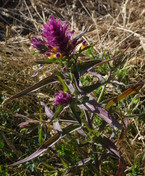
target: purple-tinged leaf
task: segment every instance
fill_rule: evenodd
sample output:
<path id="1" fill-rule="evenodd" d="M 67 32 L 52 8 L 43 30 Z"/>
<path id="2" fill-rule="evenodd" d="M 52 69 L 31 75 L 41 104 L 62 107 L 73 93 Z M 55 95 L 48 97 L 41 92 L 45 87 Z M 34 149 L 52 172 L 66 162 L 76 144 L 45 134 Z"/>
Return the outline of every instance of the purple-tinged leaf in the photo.
<path id="1" fill-rule="evenodd" d="M 80 116 L 77 111 L 76 111 L 74 106 L 70 106 L 72 112 L 74 116 L 81 125 L 81 120 Z"/>
<path id="2" fill-rule="evenodd" d="M 16 114 L 13 115 L 13 116 L 18 118 L 19 117 L 25 120 L 25 122 L 21 122 L 20 124 L 17 125 L 21 128 L 23 128 L 29 125 L 30 124 L 38 124 L 41 122 L 37 120 L 34 120 L 24 115 L 16 113 Z"/>
<path id="3" fill-rule="evenodd" d="M 75 71 L 74 74 L 74 79 L 76 87 L 79 93 L 82 95 L 90 93 L 94 90 L 100 87 L 101 85 L 102 87 L 102 84 L 98 82 L 98 83 L 88 86 L 80 86 L 79 83 L 79 75 L 77 71 Z"/>
<path id="4" fill-rule="evenodd" d="M 120 152 L 118 151 L 116 145 L 108 138 L 104 136 L 100 136 L 96 138 L 96 141 L 100 143 L 103 147 L 103 148 L 107 149 L 107 150 L 115 155 L 119 158 L 121 158 Z"/>
<path id="5" fill-rule="evenodd" d="M 86 94 L 90 93 L 101 86 L 103 85 L 99 83 L 97 83 L 89 86 L 79 87 L 82 91 L 81 95 L 82 94 Z"/>
<path id="6" fill-rule="evenodd" d="M 29 93 L 33 91 L 33 92 L 39 89 L 40 88 L 41 88 L 46 85 L 52 83 L 56 81 L 57 77 L 56 78 L 55 74 L 52 74 L 52 75 L 45 78 L 31 86 L 16 94 L 15 94 L 8 98 L 3 101 L 2 104 L 6 104 L 5 103 L 16 98 L 18 98 Z"/>
<path id="7" fill-rule="evenodd" d="M 62 130 L 58 120 L 57 121 L 53 123 L 53 125 L 54 129 L 58 132 L 61 137 L 62 133 Z"/>
<path id="8" fill-rule="evenodd" d="M 55 134 L 50 138 L 35 151 L 37 152 L 35 152 L 29 156 L 25 158 L 10 165 L 8 166 L 13 166 L 11 167 L 18 165 L 29 161 L 39 156 L 46 151 L 52 146 L 56 143 L 63 137 L 69 133 L 70 133 L 79 129 L 80 127 L 81 129 L 80 125 L 76 124 L 74 124 L 76 125 L 72 124 L 68 126 L 64 128 L 63 128 L 62 132 L 62 136 L 60 137 L 61 136 L 57 133 Z"/>
<path id="9" fill-rule="evenodd" d="M 88 28 L 87 27 L 84 31 L 77 36 L 72 40 L 72 43 L 76 43 L 78 39 L 79 39 L 86 33 Z"/>
<path id="10" fill-rule="evenodd" d="M 36 77 L 38 75 L 38 71 L 35 71 L 32 76 L 32 77 Z"/>
<path id="11" fill-rule="evenodd" d="M 26 121 L 19 124 L 17 125 L 21 128 L 24 128 L 31 124 L 37 124 L 41 123 L 37 120 L 33 120 L 29 119 L 31 120 L 26 120 Z"/>
<path id="12" fill-rule="evenodd" d="M 12 167 L 17 165 L 25 163 L 37 157 L 46 151 L 47 151 L 47 148 L 40 149 L 40 147 L 38 150 L 31 155 L 21 160 L 9 165 L 9 166 L 13 166 Z"/>
<path id="13" fill-rule="evenodd" d="M 112 127 L 114 127 L 114 126 L 118 128 L 118 129 L 122 129 L 124 127 L 114 118 L 103 108 L 98 104 L 96 100 L 91 97 L 89 97 L 89 100 L 85 102 L 83 103 L 85 104 L 78 105 L 81 109 L 86 110 L 98 115 L 100 117 L 105 121 Z"/>
<path id="14" fill-rule="evenodd" d="M 86 73 L 87 71 L 88 70 L 94 66 L 96 64 L 102 62 L 102 60 L 99 59 L 93 60 L 82 62 L 77 63 L 75 70 L 77 68 L 78 71 L 80 75 L 82 75 Z"/>
<path id="15" fill-rule="evenodd" d="M 68 88 L 72 95 L 73 93 L 74 95 L 75 90 L 74 86 L 72 85 L 74 84 L 71 84 L 67 85 Z"/>
<path id="16" fill-rule="evenodd" d="M 40 71 L 43 67 L 43 64 L 40 64 L 39 69 Z"/>
<path id="17" fill-rule="evenodd" d="M 104 77 L 100 74 L 96 72 L 88 71 L 88 73 L 90 73 L 92 75 L 97 77 L 100 81 L 100 82 L 104 83 L 106 81 Z"/>
<path id="18" fill-rule="evenodd" d="M 81 135 L 85 137 L 87 137 L 87 135 L 84 131 L 83 129 L 78 129 L 77 132 Z"/>
<path id="19" fill-rule="evenodd" d="M 43 106 L 45 110 L 45 112 L 47 116 L 49 119 L 49 120 L 53 120 L 52 119 L 54 115 L 54 114 L 48 107 L 44 102 L 40 102 L 41 104 L 41 106 Z"/>
<path id="20" fill-rule="evenodd" d="M 41 70 L 43 67 L 43 65 L 41 63 L 37 71 L 34 72 L 32 76 L 32 77 L 36 77 L 38 74 L 38 70 Z"/>

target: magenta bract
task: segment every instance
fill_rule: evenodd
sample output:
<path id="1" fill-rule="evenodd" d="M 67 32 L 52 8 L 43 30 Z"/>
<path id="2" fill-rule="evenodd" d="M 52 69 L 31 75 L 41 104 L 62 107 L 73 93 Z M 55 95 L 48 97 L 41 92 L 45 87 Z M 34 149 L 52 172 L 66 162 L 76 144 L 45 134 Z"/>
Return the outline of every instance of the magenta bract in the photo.
<path id="1" fill-rule="evenodd" d="M 72 36 L 74 32 L 74 30 L 70 31 L 68 30 L 68 26 L 69 26 L 66 22 L 62 23 L 60 19 L 57 20 L 52 16 L 48 22 L 48 24 L 43 24 L 44 30 L 43 29 L 41 36 L 44 38 L 42 39 L 35 37 L 31 39 L 31 43 L 34 45 L 32 46 L 42 52 L 44 51 L 44 52 L 47 56 L 49 52 L 50 54 L 56 54 L 57 56 L 62 55 L 67 55 L 72 52 L 72 51 L 74 48 L 74 44 L 71 39 Z M 46 49 L 47 47 L 47 51 Z"/>
<path id="2" fill-rule="evenodd" d="M 43 53 L 43 52 L 47 51 L 46 43 L 47 42 L 39 38 L 35 37 L 30 40 L 34 48 L 35 48 L 41 52 Z"/>
<path id="3" fill-rule="evenodd" d="M 63 91 L 59 91 L 61 92 L 55 94 L 56 98 L 54 101 L 54 104 L 62 105 L 66 105 L 70 103 L 72 99 L 71 95 L 70 94 Z"/>

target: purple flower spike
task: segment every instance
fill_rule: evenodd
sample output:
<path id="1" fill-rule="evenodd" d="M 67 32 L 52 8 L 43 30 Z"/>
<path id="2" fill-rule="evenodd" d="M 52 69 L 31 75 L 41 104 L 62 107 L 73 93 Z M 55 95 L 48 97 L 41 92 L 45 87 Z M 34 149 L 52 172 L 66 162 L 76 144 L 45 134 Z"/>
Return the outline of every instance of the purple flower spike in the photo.
<path id="1" fill-rule="evenodd" d="M 61 92 L 55 94 L 56 98 L 54 101 L 54 104 L 62 105 L 66 105 L 70 103 L 72 99 L 71 95 L 70 94 L 63 91 L 59 91 Z"/>
<path id="2" fill-rule="evenodd" d="M 46 44 L 47 43 L 43 40 L 39 38 L 35 37 L 31 39 L 31 42 L 34 48 L 35 48 L 41 52 L 44 53 L 46 50 L 47 52 L 47 47 L 45 46 Z"/>
<path id="3" fill-rule="evenodd" d="M 68 31 L 68 24 L 66 24 L 66 21 L 63 25 L 60 20 L 60 19 L 56 21 L 54 17 L 52 16 L 50 20 L 49 19 L 48 24 L 43 24 L 44 30 L 42 32 L 42 36 L 46 39 L 48 46 L 52 46 L 50 47 L 55 48 L 56 51 L 64 55 L 68 53 L 69 52 L 70 52 L 72 46 L 71 43 L 70 39 L 74 32 L 74 30 L 72 31 Z"/>
<path id="4" fill-rule="evenodd" d="M 31 42 L 34 48 L 36 48 L 39 52 L 43 53 L 51 59 L 56 58 L 62 59 L 64 56 L 68 56 L 73 53 L 73 52 L 75 48 L 80 42 L 77 42 L 80 37 L 84 34 L 84 32 L 80 35 L 74 39 L 71 39 L 72 35 L 74 34 L 74 30 L 70 30 L 68 29 L 69 25 L 66 22 L 62 23 L 60 19 L 57 20 L 52 16 L 48 22 L 47 24 L 43 24 L 44 29 L 43 29 L 41 34 L 41 38 L 39 38 L 35 37 L 31 39 Z"/>

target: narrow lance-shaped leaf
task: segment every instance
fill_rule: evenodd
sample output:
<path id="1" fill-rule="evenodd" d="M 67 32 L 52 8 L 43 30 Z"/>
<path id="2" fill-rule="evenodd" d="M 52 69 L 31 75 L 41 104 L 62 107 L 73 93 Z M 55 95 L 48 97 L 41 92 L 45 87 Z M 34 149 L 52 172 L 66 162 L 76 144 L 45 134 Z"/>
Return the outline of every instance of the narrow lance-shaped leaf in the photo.
<path id="1" fill-rule="evenodd" d="M 115 155 L 119 158 L 119 162 L 118 171 L 116 172 L 116 176 L 122 176 L 125 170 L 126 166 L 123 158 L 118 150 L 116 145 L 108 138 L 104 136 L 98 136 L 100 137 L 96 137 L 96 141 L 100 143 L 103 147 L 104 148 L 108 150 L 110 152 Z"/>
<path id="2" fill-rule="evenodd" d="M 126 168 L 126 167 L 125 163 L 123 159 L 120 159 L 118 169 L 116 173 L 116 176 L 122 176 L 123 175 Z"/>
<path id="3" fill-rule="evenodd" d="M 35 124 L 36 125 L 40 124 L 40 121 L 36 120 L 29 119 L 24 122 L 21 122 L 21 123 L 17 125 L 21 128 L 22 128 L 26 127 L 31 124 Z"/>
<path id="4" fill-rule="evenodd" d="M 53 123 L 53 125 L 54 129 L 58 132 L 61 137 L 62 133 L 62 130 L 58 120 L 57 118 L 57 121 Z"/>
<path id="5" fill-rule="evenodd" d="M 79 75 L 77 71 L 77 69 L 74 73 L 74 80 L 76 87 L 78 91 L 81 95 L 87 94 L 100 87 L 101 85 L 102 87 L 102 84 L 98 82 L 92 85 L 86 86 L 79 86 Z"/>
<path id="6" fill-rule="evenodd" d="M 25 158 L 10 165 L 8 166 L 15 166 L 29 161 L 37 157 L 49 149 L 49 147 L 53 146 L 55 143 L 59 141 L 59 139 L 60 139 L 69 133 L 80 128 L 80 125 L 76 124 L 72 124 L 62 129 L 63 133 L 62 131 L 62 136 L 60 137 L 61 136 L 57 133 L 46 141 L 46 142 L 39 147 L 38 150 L 29 156 Z"/>
<path id="7" fill-rule="evenodd" d="M 125 50 L 116 56 L 115 56 L 112 58 L 108 60 L 104 60 L 95 64 L 94 66 L 89 68 L 88 71 L 92 70 L 92 69 L 97 67 L 106 63 L 110 63 L 109 62 L 114 60 L 117 59 L 117 58 L 122 56 L 129 48 L 135 41 L 133 41 Z"/>
<path id="8" fill-rule="evenodd" d="M 16 94 L 15 94 L 8 98 L 3 101 L 2 104 L 6 104 L 5 103 L 16 98 L 18 98 L 29 93 L 33 91 L 35 91 L 44 86 L 47 84 L 55 82 L 57 78 L 53 73 L 52 75 L 47 77 L 31 86 Z"/>
<path id="9" fill-rule="evenodd" d="M 145 82 L 141 81 L 139 82 L 134 86 L 133 87 L 126 90 L 121 94 L 115 98 L 109 101 L 105 108 L 105 109 L 109 109 L 110 107 L 111 106 L 121 100 L 127 96 L 135 93 L 141 89 L 144 84 L 144 83 Z"/>
<path id="10" fill-rule="evenodd" d="M 87 32 L 88 28 L 85 28 L 85 30 L 77 36 L 74 38 L 73 39 L 73 43 L 77 42 L 78 38 L 79 39 Z"/>
<path id="11" fill-rule="evenodd" d="M 75 109 L 75 107 L 74 106 L 70 106 L 71 109 L 73 114 L 79 123 L 81 124 L 81 120 L 80 116 Z"/>
<path id="12" fill-rule="evenodd" d="M 38 127 L 39 140 L 39 144 L 42 144 L 43 143 L 42 130 L 42 125 L 40 123 Z"/>
<path id="13" fill-rule="evenodd" d="M 67 85 L 69 89 L 69 91 L 72 93 L 70 94 L 74 94 L 75 90 L 75 86 L 74 88 L 73 84 L 69 83 L 71 84 Z"/>
<path id="14" fill-rule="evenodd" d="M 98 115 L 100 117 L 105 121 L 112 127 L 114 127 L 114 126 L 118 128 L 118 129 L 122 129 L 123 128 L 121 124 L 114 118 L 103 108 L 98 104 L 96 100 L 91 97 L 90 98 L 83 103 L 84 104 L 78 105 L 81 109 L 86 110 Z"/>
<path id="15" fill-rule="evenodd" d="M 66 169 L 69 169 L 69 165 L 68 161 L 64 160 L 62 156 L 60 156 L 60 159 L 63 165 Z"/>
<path id="16" fill-rule="evenodd" d="M 102 59 L 97 59 L 84 62 L 81 62 L 77 63 L 76 67 L 76 68 L 74 68 L 75 70 L 77 67 L 78 72 L 79 70 L 80 75 L 84 75 L 83 74 L 87 72 L 85 71 L 89 71 L 98 66 L 102 65 L 106 63 L 110 63 L 108 62 L 112 61 L 121 56 L 125 53 L 130 46 L 130 44 L 124 51 L 111 59 L 107 60 L 103 60 L 102 62 Z"/>
<path id="17" fill-rule="evenodd" d="M 103 85 L 101 83 L 98 83 L 88 86 L 79 87 L 81 91 L 82 96 L 84 94 L 86 94 L 90 93 L 101 86 Z"/>
<path id="18" fill-rule="evenodd" d="M 51 121 L 52 119 L 54 115 L 54 114 L 48 107 L 44 102 L 40 102 L 41 104 L 41 106 L 43 106 L 45 110 L 45 112 L 47 116 Z"/>
<path id="19" fill-rule="evenodd" d="M 60 105 L 57 109 L 53 117 L 53 119 L 56 119 L 60 114 L 63 110 L 64 106 L 62 105 Z"/>
<path id="20" fill-rule="evenodd" d="M 41 64 L 46 64 L 59 63 L 60 61 L 61 60 L 57 58 L 49 59 L 51 58 L 44 60 L 39 60 L 35 61 L 36 63 Z"/>
<path id="21" fill-rule="evenodd" d="M 100 136 L 96 138 L 96 141 L 100 143 L 103 147 L 103 148 L 107 149 L 107 150 L 115 155 L 119 158 L 121 158 L 120 152 L 118 151 L 116 145 L 108 138 L 104 136 Z"/>
<path id="22" fill-rule="evenodd" d="M 102 62 L 102 60 L 98 59 L 94 60 L 92 60 L 84 62 L 81 62 L 77 63 L 76 68 L 73 69 L 76 69 L 77 68 L 80 74 L 81 75 L 85 74 L 88 69 L 93 68 L 91 67 L 98 63 Z"/>
<path id="23" fill-rule="evenodd" d="M 69 89 L 60 75 L 57 75 L 58 78 L 63 87 L 64 92 L 68 92 L 69 90 Z"/>

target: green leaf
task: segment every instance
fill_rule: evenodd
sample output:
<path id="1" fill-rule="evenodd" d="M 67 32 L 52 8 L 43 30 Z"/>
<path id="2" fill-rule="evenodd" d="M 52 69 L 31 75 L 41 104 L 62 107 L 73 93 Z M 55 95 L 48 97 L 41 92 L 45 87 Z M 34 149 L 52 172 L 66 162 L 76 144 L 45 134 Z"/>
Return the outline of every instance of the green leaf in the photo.
<path id="1" fill-rule="evenodd" d="M 64 92 L 69 92 L 69 89 L 60 75 L 57 75 L 58 78 L 63 87 Z"/>
<path id="2" fill-rule="evenodd" d="M 62 111 L 64 107 L 62 106 L 64 105 L 60 105 L 57 109 L 53 117 L 53 119 L 57 118 Z"/>
<path id="3" fill-rule="evenodd" d="M 43 165 L 49 170 L 56 170 L 58 169 L 54 167 L 48 164 L 49 163 L 42 162 Z"/>
<path id="4" fill-rule="evenodd" d="M 0 149 L 3 149 L 4 147 L 4 142 L 2 141 L 0 141 Z"/>
<path id="5" fill-rule="evenodd" d="M 69 168 L 69 164 L 61 157 L 60 158 L 62 163 L 65 168 L 68 169 Z"/>
<path id="6" fill-rule="evenodd" d="M 31 172 L 34 172 L 35 168 L 34 162 L 33 164 L 30 164 L 28 168 Z"/>
<path id="7" fill-rule="evenodd" d="M 38 127 L 39 137 L 39 144 L 42 144 L 43 140 L 42 135 L 42 127 L 41 123 Z"/>

